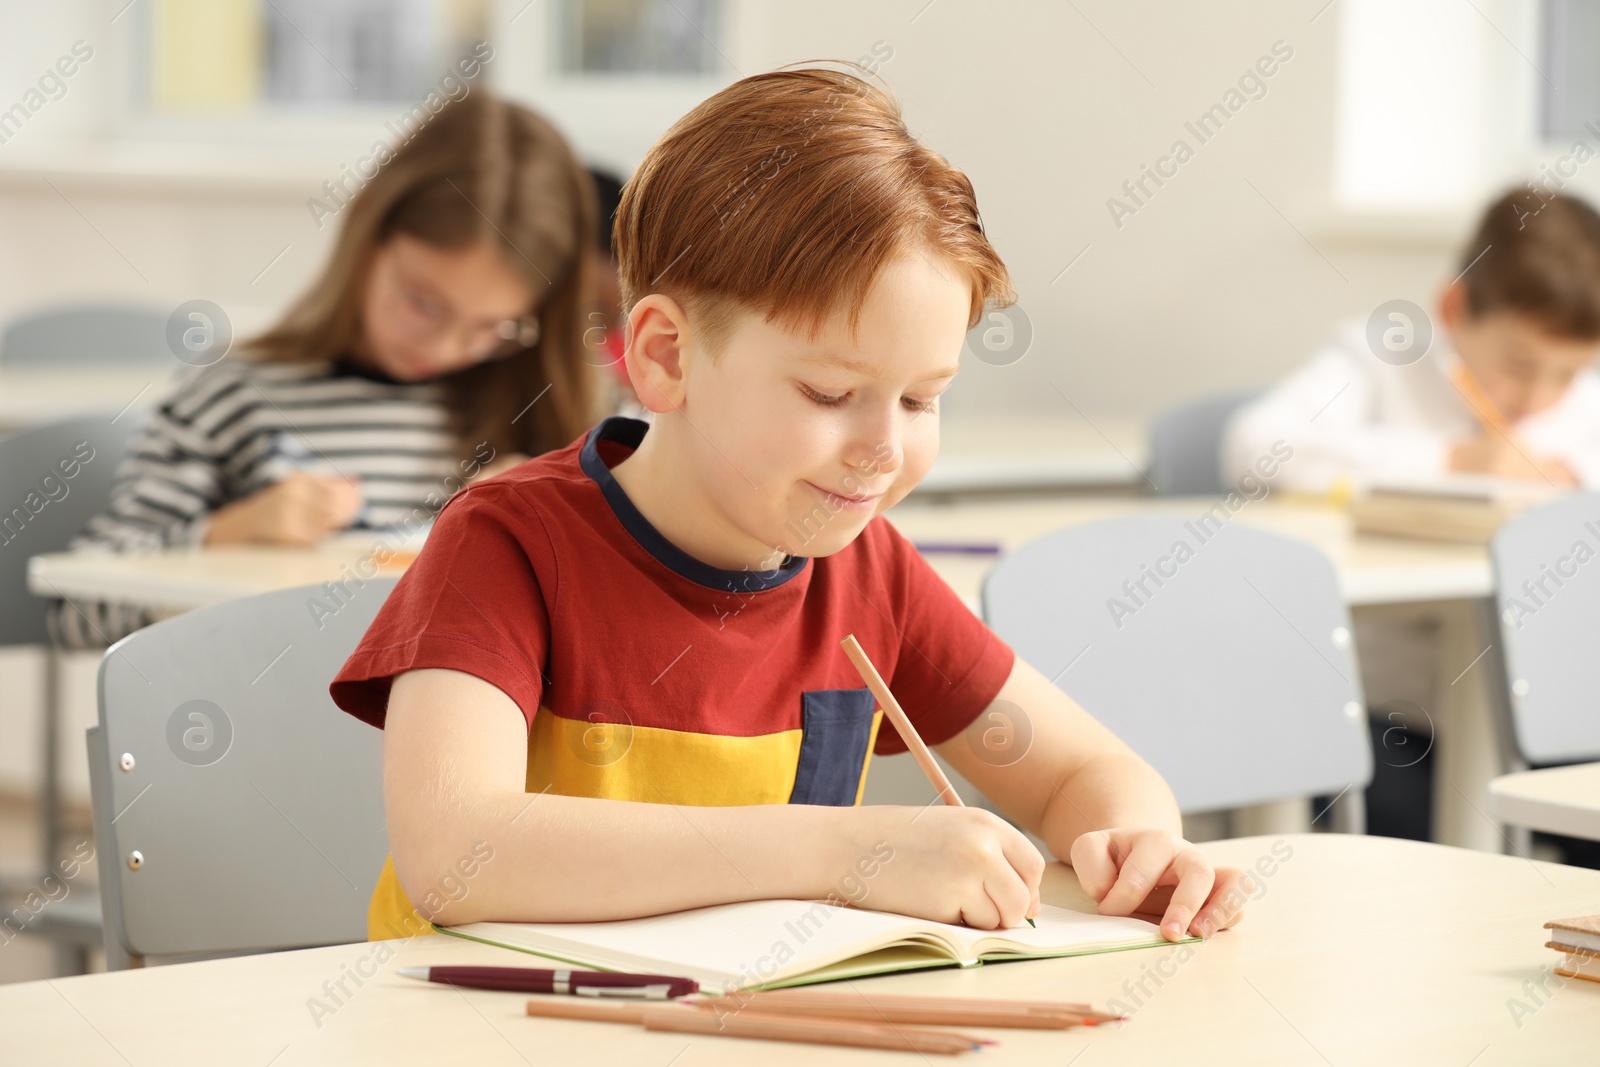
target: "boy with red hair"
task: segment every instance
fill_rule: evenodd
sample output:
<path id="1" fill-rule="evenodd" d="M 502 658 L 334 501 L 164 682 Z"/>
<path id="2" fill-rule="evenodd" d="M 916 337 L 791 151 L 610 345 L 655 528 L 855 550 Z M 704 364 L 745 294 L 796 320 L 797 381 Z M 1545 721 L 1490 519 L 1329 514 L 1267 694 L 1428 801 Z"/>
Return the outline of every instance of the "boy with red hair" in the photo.
<path id="1" fill-rule="evenodd" d="M 1157 919 L 1168 939 L 1211 934 L 1239 917 L 1243 872 L 1214 866 L 1182 835 L 1178 809 L 1159 775 L 989 631 L 881 515 L 926 475 L 938 448 L 940 394 L 954 378 L 964 336 L 986 303 L 1010 300 L 1008 273 L 984 234 L 968 178 L 909 135 L 893 99 L 853 73 L 794 68 L 745 79 L 707 99 L 657 141 L 624 191 L 615 238 L 629 323 L 628 374 L 652 421 L 609 418 L 573 444 L 457 494 L 331 689 L 341 708 L 385 729 L 385 784 L 392 852 L 369 911 L 372 938 L 400 936 L 415 900 L 433 922 L 609 920 L 748 899 L 821 897 L 871 855 L 871 907 L 984 928 L 1012 926 L 1037 913 L 1044 858 L 1022 832 L 982 808 L 859 806 L 870 756 L 905 750 L 838 644 L 855 632 L 927 741 L 1010 818 L 1069 860 L 1103 912 Z M 1000 768 L 981 759 L 989 709 L 1019 707 L 1030 719 L 1034 741 L 1023 759 Z M 495 849 L 463 893 L 418 899 L 481 841 Z"/>

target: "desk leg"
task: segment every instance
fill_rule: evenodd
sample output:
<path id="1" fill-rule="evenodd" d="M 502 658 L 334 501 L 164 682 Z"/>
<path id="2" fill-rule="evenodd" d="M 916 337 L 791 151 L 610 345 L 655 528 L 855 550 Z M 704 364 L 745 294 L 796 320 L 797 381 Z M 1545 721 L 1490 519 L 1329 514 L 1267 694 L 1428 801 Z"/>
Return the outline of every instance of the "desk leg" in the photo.
<path id="1" fill-rule="evenodd" d="M 1433 839 L 1440 843 L 1498 853 L 1504 851 L 1505 841 L 1497 824 L 1488 816 L 1488 781 L 1503 771 L 1494 720 L 1494 702 L 1489 688 L 1494 678 L 1483 652 L 1499 635 L 1484 632 L 1481 602 L 1474 599 L 1439 603 L 1439 660 L 1436 708 L 1433 799 Z"/>
<path id="2" fill-rule="evenodd" d="M 44 646 L 45 665 L 42 730 L 42 777 L 39 801 L 41 868 L 46 873 L 52 872 L 58 860 L 62 834 L 60 773 L 59 768 L 62 693 L 64 689 L 64 653 L 53 643 Z"/>

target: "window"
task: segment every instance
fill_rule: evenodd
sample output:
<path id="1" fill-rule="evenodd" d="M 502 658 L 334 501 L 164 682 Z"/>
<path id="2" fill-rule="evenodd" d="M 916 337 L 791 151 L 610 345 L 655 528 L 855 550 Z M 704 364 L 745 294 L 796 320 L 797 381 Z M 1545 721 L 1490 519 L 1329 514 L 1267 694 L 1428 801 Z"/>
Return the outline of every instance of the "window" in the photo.
<path id="1" fill-rule="evenodd" d="M 158 112 L 226 111 L 264 107 L 290 108 L 333 107 L 414 100 L 422 96 L 487 32 L 486 0 L 154 0 L 136 9 L 144 52 L 142 97 L 150 110 Z"/>
<path id="2" fill-rule="evenodd" d="M 566 0 L 561 4 L 557 68 L 564 74 L 634 75 L 639 74 L 703 76 L 718 73 L 722 61 L 713 43 L 721 34 L 721 9 L 716 0 Z"/>
<path id="3" fill-rule="evenodd" d="M 631 172 L 651 143 L 688 110 L 741 75 L 753 71 L 752 46 L 766 39 L 773 19 L 770 0 L 498 0 L 493 43 L 499 55 L 492 70 L 494 90 L 538 109 L 556 122 L 590 162 L 622 175 Z"/>
<path id="4" fill-rule="evenodd" d="M 127 56 L 121 90 L 106 95 L 107 126 L 129 145 L 192 145 L 177 167 L 204 167 L 210 159 L 264 155 L 288 169 L 309 165 L 317 173 L 380 136 L 397 113 L 439 90 L 462 58 L 483 51 L 481 87 L 534 108 L 555 121 L 588 161 L 618 173 L 629 173 L 650 144 L 678 117 L 749 68 L 752 43 L 762 41 L 769 22 L 765 0 L 136 0 L 111 27 L 119 54 Z"/>
<path id="5" fill-rule="evenodd" d="M 1477 11 L 1457 0 L 1344 0 L 1333 10 L 1340 23 L 1337 50 L 1339 101 L 1336 135 L 1335 200 L 1346 208 L 1412 210 L 1468 202 L 1476 196 L 1484 165 L 1483 94 L 1487 86 L 1485 24 Z"/>
<path id="6" fill-rule="evenodd" d="M 1600 123 L 1600 4 L 1592 0 L 1544 0 L 1540 14 L 1540 65 L 1549 82 L 1541 85 L 1539 131 L 1545 142 L 1562 141 L 1587 133 L 1584 123 Z"/>

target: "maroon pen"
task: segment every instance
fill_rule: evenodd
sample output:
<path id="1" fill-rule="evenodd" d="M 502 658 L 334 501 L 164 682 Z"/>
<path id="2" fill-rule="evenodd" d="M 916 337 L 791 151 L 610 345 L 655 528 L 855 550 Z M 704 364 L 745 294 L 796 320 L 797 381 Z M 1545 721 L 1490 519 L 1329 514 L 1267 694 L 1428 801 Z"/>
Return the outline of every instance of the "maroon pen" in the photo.
<path id="1" fill-rule="evenodd" d="M 566 994 L 605 998 L 662 999 L 676 998 L 699 991 L 698 982 L 688 978 L 645 974 L 576 970 L 473 966 L 396 967 L 397 974 L 425 981 L 474 988 L 531 993 Z"/>

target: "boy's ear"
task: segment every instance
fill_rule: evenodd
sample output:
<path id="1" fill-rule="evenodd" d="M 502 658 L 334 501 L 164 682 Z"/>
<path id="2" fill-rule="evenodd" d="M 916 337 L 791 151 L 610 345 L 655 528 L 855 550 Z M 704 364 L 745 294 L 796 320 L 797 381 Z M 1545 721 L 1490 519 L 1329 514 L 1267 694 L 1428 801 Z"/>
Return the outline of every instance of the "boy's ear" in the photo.
<path id="1" fill-rule="evenodd" d="M 681 408 L 684 398 L 684 379 L 683 364 L 689 332 L 686 313 L 680 304 L 665 294 L 655 293 L 642 298 L 630 312 L 625 362 L 632 385 L 642 404 L 653 412 L 661 413 Z"/>
<path id="2" fill-rule="evenodd" d="M 1465 283 L 1458 280 L 1444 287 L 1440 292 L 1437 303 L 1438 314 L 1442 325 L 1453 333 L 1463 326 L 1470 317 Z"/>

